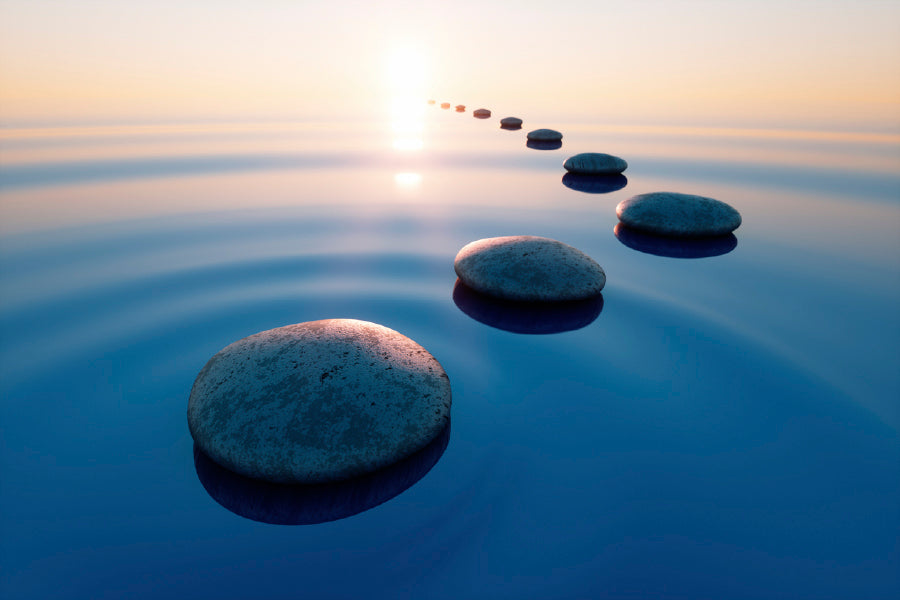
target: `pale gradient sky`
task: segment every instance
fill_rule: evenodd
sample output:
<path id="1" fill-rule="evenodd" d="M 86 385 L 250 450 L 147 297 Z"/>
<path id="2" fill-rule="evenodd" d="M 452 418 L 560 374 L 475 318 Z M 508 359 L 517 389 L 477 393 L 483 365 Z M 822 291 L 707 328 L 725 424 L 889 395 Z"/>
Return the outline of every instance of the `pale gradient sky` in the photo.
<path id="1" fill-rule="evenodd" d="M 417 53 L 425 68 L 418 92 L 440 100 L 529 115 L 557 115 L 615 123 L 778 127 L 900 131 L 900 0 L 763 0 L 599 2 L 595 0 L 407 1 L 398 0 L 309 2 L 281 0 L 235 1 L 110 1 L 0 0 L 0 121 L 4 126 L 41 123 L 151 121 L 202 119 L 284 119 L 333 114 L 354 116 L 367 107 L 384 106 L 398 82 L 389 76 L 389 57 L 398 50 Z"/>

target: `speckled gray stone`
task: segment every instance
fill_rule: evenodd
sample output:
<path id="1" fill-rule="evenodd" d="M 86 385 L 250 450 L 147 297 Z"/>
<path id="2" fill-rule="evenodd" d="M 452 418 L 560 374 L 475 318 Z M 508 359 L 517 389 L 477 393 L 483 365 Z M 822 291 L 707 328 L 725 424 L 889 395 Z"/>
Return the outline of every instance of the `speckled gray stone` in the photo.
<path id="1" fill-rule="evenodd" d="M 535 141 L 560 141 L 563 137 L 561 133 L 557 131 L 549 129 L 539 129 L 528 132 L 526 136 L 528 140 Z"/>
<path id="2" fill-rule="evenodd" d="M 481 108 L 473 111 L 473 116 L 479 118 L 487 118 L 491 116 L 491 111 L 487 109 Z"/>
<path id="3" fill-rule="evenodd" d="M 656 192 L 634 196 L 618 204 L 616 212 L 621 222 L 632 228 L 652 234 L 677 237 L 701 237 L 723 235 L 730 233 L 741 225 L 741 217 L 737 210 L 725 203 L 711 198 L 671 192 Z"/>
<path id="4" fill-rule="evenodd" d="M 565 161 L 564 167 L 568 172 L 580 174 L 593 175 L 608 175 L 621 174 L 628 166 L 626 161 L 618 157 L 612 155 L 601 153 L 582 153 L 571 157 Z"/>
<path id="5" fill-rule="evenodd" d="M 523 123 L 522 119 L 514 117 L 506 117 L 500 120 L 501 126 L 508 127 L 520 127 Z"/>
<path id="6" fill-rule="evenodd" d="M 556 240 L 533 236 L 509 236 L 484 239 L 469 243 L 460 250 L 455 259 L 454 268 L 461 281 L 474 290 L 494 297 L 520 301 L 555 301 L 583 299 L 599 294 L 605 284 L 606 278 L 603 269 L 591 258 L 579 250 Z"/>
<path id="7" fill-rule="evenodd" d="M 438 361 L 416 342 L 391 329 L 369 322 L 346 319 L 332 319 L 291 325 L 258 333 L 231 344 L 212 357 L 196 378 L 188 403 L 188 425 L 199 448 L 219 464 L 242 475 L 282 483 L 311 483 L 340 480 L 368 473 L 398 461 L 426 446 L 448 424 L 451 399 L 449 379 Z"/>

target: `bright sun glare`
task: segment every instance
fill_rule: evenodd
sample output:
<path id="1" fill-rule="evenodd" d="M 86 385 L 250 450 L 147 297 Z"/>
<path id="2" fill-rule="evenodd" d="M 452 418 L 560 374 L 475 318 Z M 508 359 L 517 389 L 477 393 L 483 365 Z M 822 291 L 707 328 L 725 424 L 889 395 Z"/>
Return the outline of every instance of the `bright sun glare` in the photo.
<path id="1" fill-rule="evenodd" d="M 391 99 L 392 126 L 395 136 L 393 144 L 394 149 L 402 151 L 420 151 L 423 144 L 421 139 L 422 127 L 421 119 L 424 111 L 424 99 L 426 80 L 426 63 L 424 55 L 412 47 L 397 47 L 387 56 L 387 84 Z"/>
<path id="2" fill-rule="evenodd" d="M 389 56 L 387 63 L 387 69 L 389 84 L 395 95 L 421 95 L 424 91 L 424 87 L 426 83 L 426 63 L 424 55 L 419 51 L 411 47 L 395 48 Z"/>

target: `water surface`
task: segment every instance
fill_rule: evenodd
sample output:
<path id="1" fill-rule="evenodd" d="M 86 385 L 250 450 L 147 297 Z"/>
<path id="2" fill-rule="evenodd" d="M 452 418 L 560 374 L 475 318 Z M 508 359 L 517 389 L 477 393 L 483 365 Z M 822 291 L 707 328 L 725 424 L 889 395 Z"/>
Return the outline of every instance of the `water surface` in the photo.
<path id="1" fill-rule="evenodd" d="M 519 131 L 500 130 L 499 121 L 433 108 L 408 121 L 171 126 L 2 131 L 0 139 L 0 470 L 0 591 L 9 598 L 307 597 L 322 598 L 624 598 L 894 598 L 900 590 L 897 532 L 900 525 L 900 236 L 900 144 L 895 138 L 869 135 L 609 127 L 598 123 L 528 123 Z M 185 412 L 193 379 L 209 357 L 236 339 L 285 324 L 336 317 L 370 320 L 400 331 L 426 347 L 445 367 L 453 388 L 452 429 L 440 459 L 418 482 L 383 504 L 346 518 L 312 525 L 270 525 L 237 515 L 215 501 L 198 478 Z M 462 245 L 483 237 L 521 234 L 553 237 L 585 251 L 605 268 L 608 280 L 600 306 L 541 332 L 504 319 L 503 307 L 461 305 L 451 262 Z M 715 197 L 736 206 L 744 218 L 733 243 L 705 253 L 648 248 L 616 236 L 615 205 L 631 195 L 664 190 Z M 627 181 L 580 190 L 563 182 L 565 157 L 585 151 L 610 152 L 628 160 Z M 543 152 L 526 147 L 525 132 L 540 126 L 564 131 L 562 148 Z"/>

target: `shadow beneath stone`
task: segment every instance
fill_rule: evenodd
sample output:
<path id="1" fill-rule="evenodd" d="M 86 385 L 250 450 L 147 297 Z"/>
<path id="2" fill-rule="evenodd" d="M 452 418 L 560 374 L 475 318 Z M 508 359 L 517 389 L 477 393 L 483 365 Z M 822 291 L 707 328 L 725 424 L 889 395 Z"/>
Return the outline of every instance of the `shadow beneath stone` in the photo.
<path id="1" fill-rule="evenodd" d="M 279 484 L 247 477 L 233 472 L 217 464 L 195 444 L 194 449 L 195 468 L 199 479 L 206 491 L 216 502 L 237 515 L 259 522 L 283 525 L 306 525 L 338 520 L 366 511 L 395 497 L 422 479 L 440 459 L 449 442 L 450 428 L 449 422 L 437 437 L 425 447 L 407 458 L 375 472 L 354 479 L 320 484 Z"/>
<path id="2" fill-rule="evenodd" d="M 526 145 L 529 148 L 539 150 L 555 150 L 561 148 L 562 144 L 562 140 L 545 141 L 547 140 L 527 140 Z"/>
<path id="3" fill-rule="evenodd" d="M 506 130 L 519 130 L 523 129 L 521 124 L 512 125 L 502 124 L 501 123 L 500 128 Z"/>
<path id="4" fill-rule="evenodd" d="M 622 174 L 608 175 L 591 175 L 571 173 L 566 173 L 562 178 L 563 185 L 574 190 L 594 194 L 602 194 L 617 191 L 622 189 L 627 185 L 628 181 L 626 177 Z"/>
<path id="5" fill-rule="evenodd" d="M 659 256 L 675 258 L 705 258 L 723 255 L 728 253 L 735 249 L 738 243 L 735 235 L 730 233 L 722 236 L 699 238 L 679 238 L 660 236 L 646 233 L 627 226 L 619 222 L 614 229 L 614 234 L 621 243 L 630 248 L 638 251 Z"/>
<path id="6" fill-rule="evenodd" d="M 528 334 L 550 334 L 576 330 L 591 324 L 601 313 L 603 306 L 602 294 L 582 300 L 551 302 L 525 302 L 506 300 L 483 294 L 467 286 L 457 278 L 453 291 L 453 301 L 460 310 L 472 319 L 495 328 L 515 333 Z"/>

